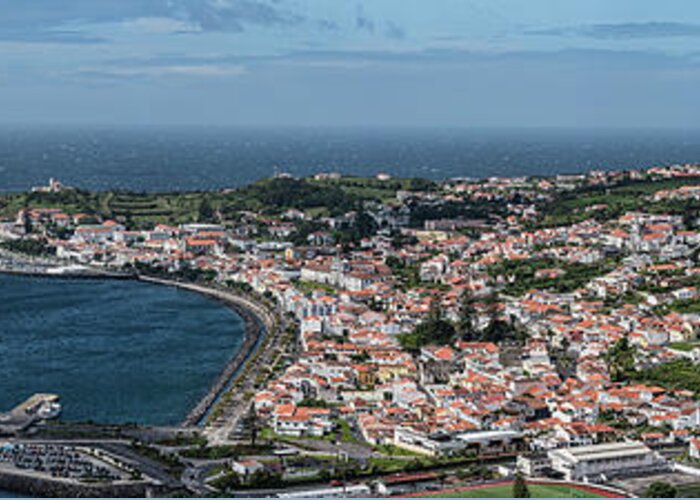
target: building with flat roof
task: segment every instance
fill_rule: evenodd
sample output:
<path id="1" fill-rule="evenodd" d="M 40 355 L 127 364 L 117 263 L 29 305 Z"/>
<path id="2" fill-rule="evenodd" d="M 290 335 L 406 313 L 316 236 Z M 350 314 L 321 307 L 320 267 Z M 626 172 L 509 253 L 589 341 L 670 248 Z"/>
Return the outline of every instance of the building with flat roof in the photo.
<path id="1" fill-rule="evenodd" d="M 409 426 L 400 426 L 395 429 L 393 445 L 418 453 L 434 456 L 444 456 L 469 451 L 476 455 L 512 453 L 521 449 L 525 445 L 521 434 L 515 431 L 476 431 L 457 434 L 446 432 L 427 433 Z"/>
<path id="2" fill-rule="evenodd" d="M 600 482 L 612 477 L 629 476 L 662 470 L 667 467 L 665 459 L 641 442 L 637 441 L 629 441 L 627 442 L 618 442 L 551 450 L 547 453 L 553 469 L 563 475 L 565 480 Z"/>

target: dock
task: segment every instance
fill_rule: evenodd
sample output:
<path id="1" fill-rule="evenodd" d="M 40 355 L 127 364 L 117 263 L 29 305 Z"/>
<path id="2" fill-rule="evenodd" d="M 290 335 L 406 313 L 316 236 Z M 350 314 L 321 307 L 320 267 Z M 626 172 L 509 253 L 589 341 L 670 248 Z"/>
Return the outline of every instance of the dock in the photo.
<path id="1" fill-rule="evenodd" d="M 0 413 L 0 435 L 14 435 L 26 429 L 38 421 L 43 420 L 39 412 L 42 407 L 58 403 L 59 399 L 59 395 L 44 393 L 39 393 L 32 396 L 8 412 Z"/>

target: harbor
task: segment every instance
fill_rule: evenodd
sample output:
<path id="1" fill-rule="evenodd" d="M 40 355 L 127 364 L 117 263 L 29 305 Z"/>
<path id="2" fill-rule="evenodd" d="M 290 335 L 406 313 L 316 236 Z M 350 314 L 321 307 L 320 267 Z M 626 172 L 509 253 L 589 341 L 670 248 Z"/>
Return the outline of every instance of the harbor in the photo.
<path id="1" fill-rule="evenodd" d="M 248 297 L 213 285 L 203 285 L 163 279 L 142 275 L 109 271 L 93 267 L 64 263 L 52 258 L 32 257 L 0 250 L 0 273 L 24 276 L 69 279 L 120 279 L 136 280 L 161 286 L 174 287 L 206 296 L 220 302 L 240 316 L 244 324 L 244 339 L 242 344 L 209 387 L 207 391 L 191 409 L 181 423 L 181 427 L 194 427 L 212 424 L 219 441 L 227 441 L 240 417 L 248 410 L 247 402 L 240 399 L 240 395 L 235 395 L 226 405 L 226 419 L 212 417 L 212 412 L 242 370 L 245 365 L 264 344 L 269 332 L 276 333 L 270 338 L 273 342 L 279 340 L 280 319 L 273 311 Z M 34 422 L 24 419 L 8 420 L 9 434 L 28 428 Z M 247 377 L 255 379 L 255 375 Z"/>

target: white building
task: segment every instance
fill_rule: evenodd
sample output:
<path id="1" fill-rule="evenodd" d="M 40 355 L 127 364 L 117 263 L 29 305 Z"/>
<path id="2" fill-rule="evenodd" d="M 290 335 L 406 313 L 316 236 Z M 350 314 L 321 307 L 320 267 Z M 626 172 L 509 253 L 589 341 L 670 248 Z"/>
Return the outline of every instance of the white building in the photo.
<path id="1" fill-rule="evenodd" d="M 662 457 L 642 443 L 637 441 L 630 442 L 619 442 L 552 450 L 547 453 L 553 469 L 563 474 L 565 479 L 571 481 L 601 481 L 611 477 L 640 474 L 655 470 L 665 469 L 666 463 Z"/>

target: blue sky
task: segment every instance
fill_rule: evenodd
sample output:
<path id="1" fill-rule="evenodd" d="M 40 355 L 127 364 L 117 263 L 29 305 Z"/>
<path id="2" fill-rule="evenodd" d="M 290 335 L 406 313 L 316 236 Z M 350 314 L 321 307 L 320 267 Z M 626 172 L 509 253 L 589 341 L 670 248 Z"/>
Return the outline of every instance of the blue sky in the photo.
<path id="1" fill-rule="evenodd" d="M 438 126 L 697 127 L 700 108 L 700 2 L 694 0 L 115 0 L 0 0 L 0 121 L 7 123 L 43 123 L 354 126 Z"/>

